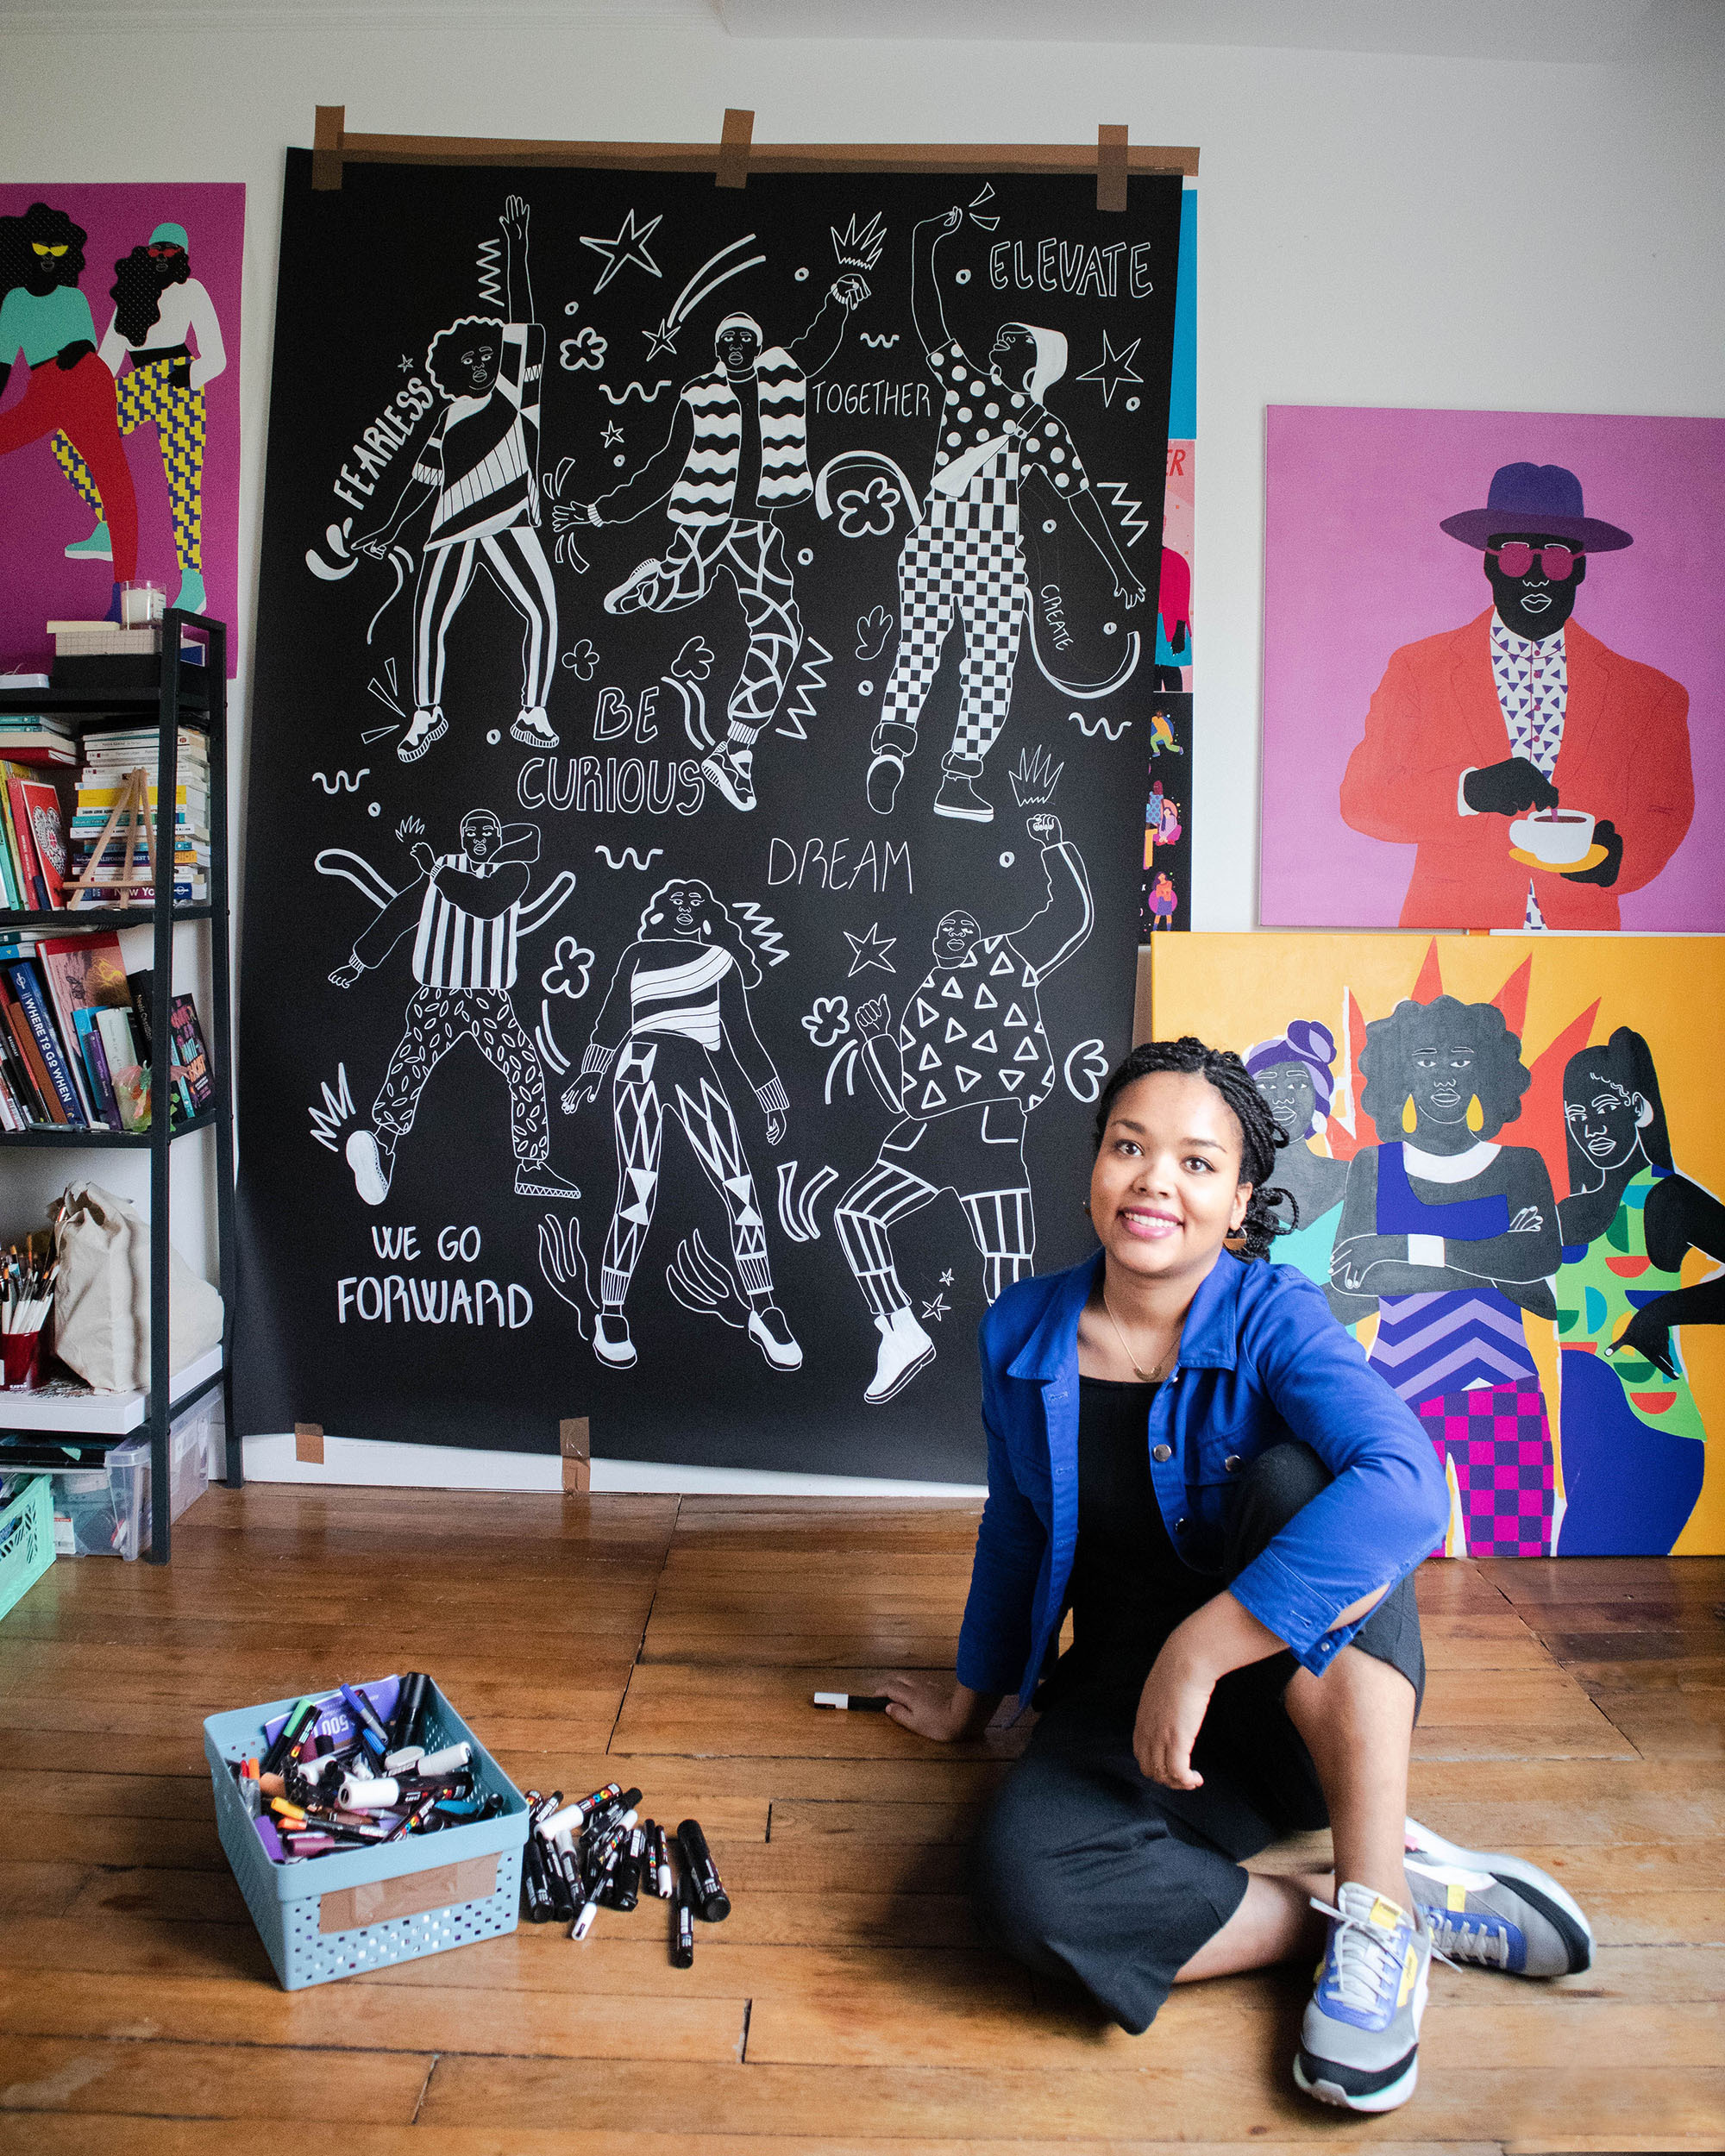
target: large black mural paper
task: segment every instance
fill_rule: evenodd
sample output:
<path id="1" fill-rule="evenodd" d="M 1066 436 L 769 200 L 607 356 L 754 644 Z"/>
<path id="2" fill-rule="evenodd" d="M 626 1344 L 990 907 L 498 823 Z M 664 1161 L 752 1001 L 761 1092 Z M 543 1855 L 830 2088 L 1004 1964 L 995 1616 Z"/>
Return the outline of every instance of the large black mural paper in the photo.
<path id="1" fill-rule="evenodd" d="M 696 174 L 349 166 L 338 192 L 312 193 L 308 154 L 290 154 L 284 216 L 251 766 L 243 959 L 241 1415 L 252 1432 L 312 1419 L 342 1434 L 554 1451 L 561 1419 L 586 1414 L 599 1455 L 969 1481 L 982 1473 L 973 1332 L 1003 1285 L 1081 1255 L 1090 1106 L 1129 1035 L 1180 199 L 1178 178 L 1135 178 L 1126 214 L 1102 214 L 1082 178 L 757 174 L 738 192 Z"/>

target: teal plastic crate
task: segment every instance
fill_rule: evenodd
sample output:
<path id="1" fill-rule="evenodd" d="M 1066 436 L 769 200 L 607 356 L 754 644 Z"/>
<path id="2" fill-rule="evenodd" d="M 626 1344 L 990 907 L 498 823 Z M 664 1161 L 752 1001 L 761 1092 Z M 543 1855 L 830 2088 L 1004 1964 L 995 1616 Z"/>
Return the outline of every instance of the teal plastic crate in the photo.
<path id="1" fill-rule="evenodd" d="M 0 1507 L 0 1618 L 3 1618 L 54 1562 L 53 1516 L 50 1478 L 37 1475 L 26 1482 L 9 1502 Z"/>
<path id="2" fill-rule="evenodd" d="M 204 1726 L 221 1842 L 282 1986 L 291 1990 L 511 1933 L 518 1923 L 522 1852 L 527 1829 L 526 1802 L 435 1684 L 429 1686 L 419 1739 L 430 1751 L 462 1740 L 472 1745 L 475 1786 L 505 1798 L 506 1809 L 491 1818 L 386 1845 L 278 1865 L 268 1858 L 241 1796 L 231 1765 L 265 1751 L 264 1726 L 292 1711 L 293 1697 L 208 1718 Z M 368 1904 L 392 1911 L 358 1924 Z"/>

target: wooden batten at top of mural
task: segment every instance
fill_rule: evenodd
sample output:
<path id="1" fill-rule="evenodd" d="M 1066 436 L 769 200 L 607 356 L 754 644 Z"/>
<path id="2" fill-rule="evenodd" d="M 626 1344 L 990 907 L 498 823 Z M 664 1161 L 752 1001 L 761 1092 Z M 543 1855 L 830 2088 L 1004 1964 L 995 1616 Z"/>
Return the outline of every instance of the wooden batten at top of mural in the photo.
<path id="1" fill-rule="evenodd" d="M 1725 940 L 1300 936 L 1262 933 L 1167 939 L 1151 953 L 1153 1022 L 1159 1037 L 1189 1032 L 1241 1054 L 1289 1140 L 1274 1175 L 1286 1232 L 1273 1254 L 1308 1273 L 1433 1438 L 1451 1487 L 1450 1553 L 1476 1556 L 1702 1554 L 1725 1551 L 1725 1131 L 1718 1109 L 1725 1050 Z"/>
<path id="2" fill-rule="evenodd" d="M 513 166 L 369 159 L 327 114 L 316 152 L 287 161 L 260 592 L 242 1018 L 247 1070 L 239 1414 L 248 1430 L 315 1414 L 334 1432 L 565 1452 L 570 1427 L 597 1415 L 607 1456 L 967 1482 L 982 1477 L 974 1327 L 1001 1287 L 1082 1253 L 1087 1116 L 1128 1037 L 1182 211 L 1181 174 L 1131 171 L 1123 210 L 1097 204 L 1120 173 L 1120 140 L 994 166 L 972 151 L 838 162 L 749 142 L 744 187 L 717 186 L 718 150 Z M 317 363 L 331 302 L 346 324 L 340 369 Z"/>

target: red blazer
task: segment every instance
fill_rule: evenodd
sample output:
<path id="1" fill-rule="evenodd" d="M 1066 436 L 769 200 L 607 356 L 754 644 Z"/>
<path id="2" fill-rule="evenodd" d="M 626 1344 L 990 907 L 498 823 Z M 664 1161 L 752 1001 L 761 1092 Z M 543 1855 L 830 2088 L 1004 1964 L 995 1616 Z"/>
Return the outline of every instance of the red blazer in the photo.
<path id="1" fill-rule="evenodd" d="M 1694 803 L 1685 689 L 1659 670 L 1618 655 L 1571 620 L 1564 630 L 1568 684 L 1564 737 L 1552 777 L 1564 805 L 1612 822 L 1625 842 L 1620 875 L 1609 889 L 1511 861 L 1506 818 L 1457 813 L 1458 790 L 1464 770 L 1500 762 L 1511 753 L 1491 668 L 1489 610 L 1464 627 L 1396 649 L 1371 702 L 1364 740 L 1352 750 L 1341 787 L 1340 813 L 1352 829 L 1378 838 L 1419 847 L 1399 924 L 1405 928 L 1521 928 L 1530 874 L 1544 921 L 1552 929 L 1617 929 L 1620 894 L 1643 887 L 1659 873 L 1689 830 Z"/>

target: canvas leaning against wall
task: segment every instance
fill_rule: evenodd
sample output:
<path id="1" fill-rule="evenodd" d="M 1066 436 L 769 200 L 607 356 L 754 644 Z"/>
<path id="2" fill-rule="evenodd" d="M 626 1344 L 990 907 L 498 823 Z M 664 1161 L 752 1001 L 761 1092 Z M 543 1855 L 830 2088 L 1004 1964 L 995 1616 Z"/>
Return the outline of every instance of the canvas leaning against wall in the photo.
<path id="1" fill-rule="evenodd" d="M 235 624 L 238 600 L 239 389 L 244 192 L 240 184 L 0 185 L 0 670 L 47 671 L 53 648 L 47 621 L 104 617 L 117 582 L 144 580 L 161 588 L 168 603 Z M 237 664 L 239 638 L 229 636 L 230 673 Z"/>
<path id="2" fill-rule="evenodd" d="M 1154 952 L 1155 1032 L 1191 1033 L 1241 1053 L 1291 1141 L 1277 1171 L 1292 1228 L 1276 1251 L 1325 1287 L 1333 1312 L 1428 1428 L 1452 1489 L 1452 1555 L 1717 1554 L 1725 1541 L 1725 1146 L 1718 1106 L 1725 1050 L 1725 943 L 1713 939 L 1566 939 L 1256 935 L 1167 939 Z"/>
<path id="3" fill-rule="evenodd" d="M 1178 176 L 1133 178 L 1126 213 L 1099 212 L 1095 177 L 756 174 L 737 191 L 700 174 L 348 166 L 340 191 L 315 193 L 301 152 L 288 160 L 269 447 L 242 953 L 242 1423 L 555 1451 L 560 1420 L 586 1415 L 599 1455 L 977 1481 L 975 1326 L 1004 1284 L 1082 1254 L 1090 1105 L 1129 1035 L 1180 212 Z"/>
<path id="4" fill-rule="evenodd" d="M 1269 925 L 1714 932 L 1725 927 L 1725 836 L 1714 809 L 1725 786 L 1725 631 L 1706 537 L 1725 526 L 1725 420 L 1272 406 L 1268 423 L 1264 773 L 1260 919 Z"/>

